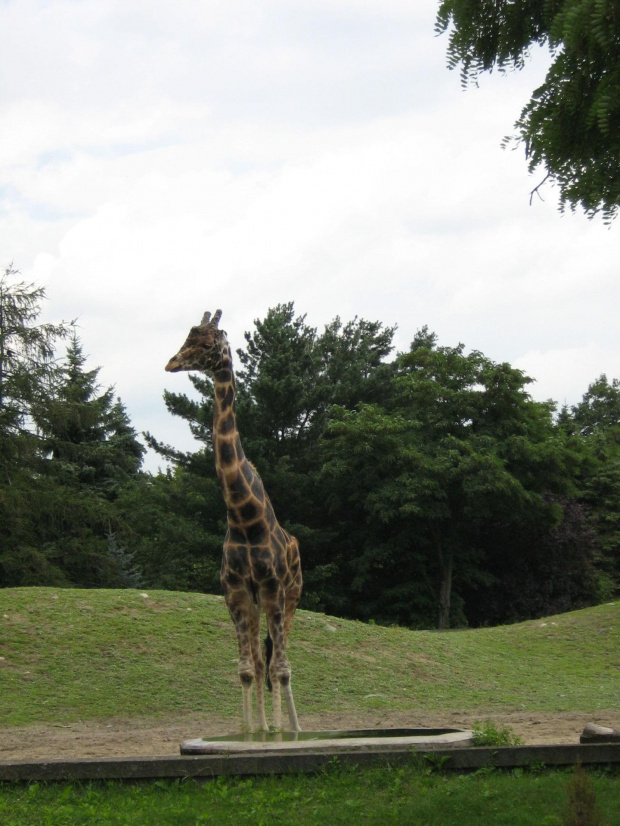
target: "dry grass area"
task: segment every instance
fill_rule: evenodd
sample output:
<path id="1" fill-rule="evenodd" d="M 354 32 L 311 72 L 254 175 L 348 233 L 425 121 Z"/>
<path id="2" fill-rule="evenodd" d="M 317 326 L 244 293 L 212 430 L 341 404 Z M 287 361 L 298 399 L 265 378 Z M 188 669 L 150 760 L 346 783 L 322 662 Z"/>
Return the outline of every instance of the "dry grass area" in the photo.
<path id="1" fill-rule="evenodd" d="M 165 722 L 158 718 L 112 719 L 63 725 L 37 725 L 0 729 L 0 761 L 17 761 L 86 758 L 140 757 L 178 755 L 181 740 L 231 733 L 235 731 L 236 721 L 225 718 L 215 718 L 204 715 L 190 715 L 184 718 Z M 499 712 L 487 713 L 482 710 L 476 714 L 410 712 L 364 715 L 302 715 L 304 730 L 345 730 L 365 728 L 438 727 L 470 728 L 483 721 L 490 720 L 498 726 L 507 727 L 527 745 L 578 744 L 581 731 L 592 716 L 582 712 L 551 713 Z M 598 715 L 596 722 L 620 729 L 620 712 L 609 711 Z"/>

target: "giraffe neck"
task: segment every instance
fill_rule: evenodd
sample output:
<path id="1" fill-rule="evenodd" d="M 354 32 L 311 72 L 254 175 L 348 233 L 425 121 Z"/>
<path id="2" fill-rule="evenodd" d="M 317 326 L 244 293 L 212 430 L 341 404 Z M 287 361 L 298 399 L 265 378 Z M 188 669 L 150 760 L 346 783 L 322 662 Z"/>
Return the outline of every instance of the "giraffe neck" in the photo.
<path id="1" fill-rule="evenodd" d="M 237 428 L 235 407 L 236 399 L 235 380 L 232 365 L 232 360 L 229 347 L 222 358 L 222 366 L 213 372 L 214 380 L 214 392 L 213 444 L 217 474 L 223 489 L 224 497 L 228 506 L 227 493 L 228 483 L 234 480 L 242 463 L 246 461 Z"/>
<path id="2" fill-rule="evenodd" d="M 246 519 L 244 504 L 251 498 L 263 503 L 265 499 L 264 490 L 259 476 L 245 456 L 237 428 L 235 407 L 236 395 L 230 348 L 226 349 L 222 362 L 222 366 L 213 372 L 214 380 L 214 409 L 213 442 L 216 469 L 228 514 L 228 522 L 231 527 L 242 528 Z M 251 513 L 246 516 L 256 518 L 256 507 Z"/>

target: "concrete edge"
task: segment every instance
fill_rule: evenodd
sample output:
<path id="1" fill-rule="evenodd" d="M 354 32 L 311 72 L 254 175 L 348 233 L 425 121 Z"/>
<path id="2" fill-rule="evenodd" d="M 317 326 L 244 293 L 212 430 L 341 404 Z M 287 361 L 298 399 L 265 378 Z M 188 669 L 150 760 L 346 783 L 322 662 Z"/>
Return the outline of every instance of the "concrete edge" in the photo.
<path id="1" fill-rule="evenodd" d="M 144 758 L 52 760 L 45 762 L 0 762 L 0 782 L 66 781 L 91 780 L 146 780 L 183 778 L 207 779 L 222 776 L 239 776 L 273 774 L 313 773 L 326 769 L 335 759 L 341 766 L 403 766 L 419 760 L 421 756 L 428 755 L 429 764 L 447 770 L 468 771 L 486 767 L 509 768 L 546 766 L 557 767 L 577 764 L 590 765 L 620 764 L 620 744 L 525 746 L 493 748 L 488 747 L 447 749 L 442 748 L 388 752 L 372 750 L 352 752 L 343 747 L 317 752 L 311 751 L 280 754 L 276 752 L 225 756 L 217 755 L 148 757 Z"/>

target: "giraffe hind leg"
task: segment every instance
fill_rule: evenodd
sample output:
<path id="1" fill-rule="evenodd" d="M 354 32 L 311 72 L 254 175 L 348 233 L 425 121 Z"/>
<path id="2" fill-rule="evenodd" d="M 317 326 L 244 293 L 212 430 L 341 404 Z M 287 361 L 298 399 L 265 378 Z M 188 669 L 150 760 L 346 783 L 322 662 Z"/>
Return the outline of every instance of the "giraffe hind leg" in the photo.
<path id="1" fill-rule="evenodd" d="M 281 690 L 280 683 L 278 679 L 271 680 L 271 664 L 273 657 L 273 651 L 274 649 L 272 637 L 268 629 L 265 641 L 266 684 L 268 689 L 272 694 L 273 718 L 273 727 L 276 729 L 281 729 Z"/>
<path id="2" fill-rule="evenodd" d="M 273 688 L 270 676 L 270 665 L 273 654 L 273 642 L 269 633 L 267 630 L 267 635 L 264 642 L 265 650 L 266 681 L 267 689 L 271 692 Z"/>
<path id="3" fill-rule="evenodd" d="M 264 690 L 265 686 L 265 667 L 262 650 L 260 642 L 260 613 L 256 606 L 251 619 L 251 632 L 250 637 L 251 651 L 254 667 L 254 682 L 256 693 L 258 724 L 259 730 L 268 731 L 268 725 L 266 720 Z"/>
<path id="4" fill-rule="evenodd" d="M 284 625 L 284 645 L 285 651 L 288 646 L 288 639 L 294 615 L 301 596 L 301 580 L 287 590 L 285 600 Z M 290 722 L 291 730 L 296 731 L 301 731 L 297 716 L 292 690 L 290 683 L 290 665 L 289 668 L 289 677 L 286 684 L 282 683 Z"/>

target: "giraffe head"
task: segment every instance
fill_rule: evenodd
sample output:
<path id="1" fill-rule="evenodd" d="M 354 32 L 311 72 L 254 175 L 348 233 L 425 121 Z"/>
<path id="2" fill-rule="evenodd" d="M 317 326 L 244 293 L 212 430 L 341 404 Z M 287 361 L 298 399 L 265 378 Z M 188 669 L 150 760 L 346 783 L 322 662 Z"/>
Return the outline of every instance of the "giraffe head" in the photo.
<path id="1" fill-rule="evenodd" d="M 199 325 L 192 327 L 186 340 L 176 355 L 171 358 L 164 369 L 169 372 L 174 372 L 195 370 L 204 372 L 217 370 L 224 366 L 224 359 L 228 352 L 228 344 L 226 334 L 223 330 L 217 329 L 222 314 L 222 310 L 217 310 L 212 320 L 210 312 L 205 312 Z"/>

